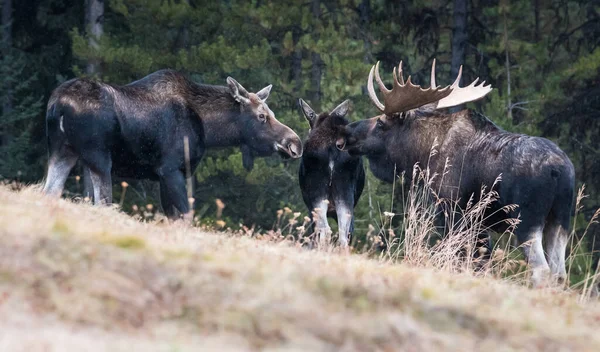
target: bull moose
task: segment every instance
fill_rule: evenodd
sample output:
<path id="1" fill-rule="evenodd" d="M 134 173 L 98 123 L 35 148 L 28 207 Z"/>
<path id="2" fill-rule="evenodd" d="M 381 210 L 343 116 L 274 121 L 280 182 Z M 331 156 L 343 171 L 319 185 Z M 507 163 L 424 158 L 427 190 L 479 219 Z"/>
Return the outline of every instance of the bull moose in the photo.
<path id="1" fill-rule="evenodd" d="M 278 121 L 266 103 L 272 85 L 252 94 L 231 77 L 226 78 L 228 86 L 196 84 L 181 73 L 171 70 L 160 70 L 125 86 L 111 85 L 84 78 L 67 81 L 54 90 L 48 102 L 46 119 L 49 162 L 44 189 L 45 194 L 60 196 L 69 173 L 79 158 L 92 177 L 94 203 L 112 202 L 111 172 L 120 177 L 156 180 L 160 182 L 160 199 L 163 210 L 169 218 L 177 218 L 189 210 L 185 179 L 186 157 L 192 170 L 197 166 L 207 148 L 234 146 L 241 146 L 244 167 L 251 170 L 255 156 L 266 156 L 276 152 L 285 157 L 300 158 L 302 151 L 301 139 L 291 129 Z M 189 153 L 185 153 L 186 139 Z"/>
<path id="2" fill-rule="evenodd" d="M 337 149 L 335 144 L 341 129 L 345 127 L 349 122 L 345 117 L 348 112 L 349 104 L 347 99 L 330 112 L 318 114 L 303 100 L 299 98 L 299 103 L 302 113 L 308 121 L 310 126 L 310 131 L 307 139 L 304 143 L 304 148 L 299 171 L 299 183 L 304 201 L 314 222 L 315 232 L 321 245 L 328 243 L 331 233 L 331 229 L 328 224 L 327 217 L 334 218 L 338 224 L 339 233 L 338 242 L 342 248 L 347 248 L 354 228 L 354 219 L 353 210 L 357 203 L 363 190 L 365 181 L 365 173 L 361 157 L 351 156 L 346 152 Z"/>
<path id="3" fill-rule="evenodd" d="M 457 199 L 463 208 L 471 196 L 480 194 L 481 186 L 492 187 L 500 174 L 502 180 L 496 187 L 499 199 L 488 209 L 485 226 L 495 231 L 503 232 L 508 225 L 506 219 L 520 217 L 520 222 L 514 231 L 531 270 L 531 281 L 534 286 L 546 284 L 549 272 L 558 281 L 566 280 L 565 258 L 574 198 L 574 168 L 567 155 L 552 142 L 547 139 L 504 131 L 483 115 L 467 110 L 449 114 L 437 110 L 481 99 L 491 91 L 491 87 L 475 81 L 465 87 L 459 87 L 463 66 L 452 86 L 436 86 L 434 59 L 431 74 L 431 88 L 425 89 L 412 83 L 410 76 L 404 81 L 401 64 L 393 72 L 393 89 L 389 90 L 382 81 L 379 72 L 379 63 L 372 67 L 368 79 L 368 91 L 370 98 L 381 114 L 377 116 L 348 125 L 336 143 L 351 155 L 366 155 L 374 176 L 391 183 L 400 172 L 411 169 L 415 164 L 428 165 L 431 171 L 444 176 L 436 179 L 435 187 L 441 197 Z M 385 102 L 380 102 L 373 88 L 373 72 Z M 518 205 L 506 214 L 499 210 L 508 205 Z M 436 142 L 438 154 L 430 159 L 430 151 Z M 444 170 L 446 162 L 452 165 L 450 170 Z"/>

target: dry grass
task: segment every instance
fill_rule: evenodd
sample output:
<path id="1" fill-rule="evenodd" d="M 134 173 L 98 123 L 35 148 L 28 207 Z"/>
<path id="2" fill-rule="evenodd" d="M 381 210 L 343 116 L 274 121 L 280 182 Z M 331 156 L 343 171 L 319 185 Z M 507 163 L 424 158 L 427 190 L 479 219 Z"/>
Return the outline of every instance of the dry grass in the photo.
<path id="1" fill-rule="evenodd" d="M 0 187 L 0 328 L 0 350 L 18 351 L 109 350 L 197 350 L 201 347 L 207 350 L 371 350 L 392 351 L 493 350 L 600 351 L 600 305 L 595 302 L 581 303 L 574 294 L 544 290 L 532 290 L 503 281 L 379 261 L 360 256 L 304 250 L 287 241 L 262 240 L 245 236 L 208 233 L 176 224 L 140 223 L 116 210 L 44 198 L 32 188 L 17 193 Z"/>

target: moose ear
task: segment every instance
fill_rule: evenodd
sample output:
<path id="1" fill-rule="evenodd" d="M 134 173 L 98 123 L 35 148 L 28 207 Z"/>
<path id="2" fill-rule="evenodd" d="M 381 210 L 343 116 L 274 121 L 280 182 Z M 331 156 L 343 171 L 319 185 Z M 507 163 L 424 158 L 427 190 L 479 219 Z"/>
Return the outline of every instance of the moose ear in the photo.
<path id="1" fill-rule="evenodd" d="M 254 157 L 250 148 L 246 145 L 242 145 L 241 148 L 242 156 L 242 160 L 243 166 L 247 171 L 251 171 L 253 169 L 254 163 Z"/>
<path id="2" fill-rule="evenodd" d="M 256 94 L 262 101 L 266 101 L 269 96 L 270 92 L 272 88 L 272 84 L 271 84 L 266 87 L 262 89 L 258 92 Z"/>
<path id="3" fill-rule="evenodd" d="M 350 100 L 345 100 L 345 101 L 338 105 L 335 109 L 330 112 L 330 115 L 335 115 L 340 117 L 344 117 L 348 112 L 350 104 Z"/>
<path id="4" fill-rule="evenodd" d="M 228 85 L 230 90 L 230 93 L 234 99 L 240 103 L 249 104 L 250 102 L 248 93 L 246 89 L 234 79 L 232 77 L 228 77 L 227 80 Z"/>
<path id="5" fill-rule="evenodd" d="M 314 111 L 304 100 L 300 98 L 298 101 L 303 114 L 308 121 L 311 128 L 313 128 L 314 123 L 317 117 L 317 115 Z"/>

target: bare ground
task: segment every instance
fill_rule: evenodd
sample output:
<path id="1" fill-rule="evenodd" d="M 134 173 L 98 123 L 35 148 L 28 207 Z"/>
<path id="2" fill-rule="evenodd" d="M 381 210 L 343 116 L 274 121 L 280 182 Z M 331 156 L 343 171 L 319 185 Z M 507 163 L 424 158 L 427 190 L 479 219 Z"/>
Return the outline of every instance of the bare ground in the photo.
<path id="1" fill-rule="evenodd" d="M 532 290 L 507 282 L 381 262 L 360 256 L 303 250 L 287 242 L 277 243 L 246 237 L 204 232 L 178 225 L 140 223 L 116 210 L 44 198 L 32 188 L 17 193 L 0 186 L 0 351 L 7 351 L 189 351 L 206 350 L 233 351 L 264 350 L 293 351 L 463 351 L 474 350 L 497 351 L 600 351 L 600 305 L 596 302 L 579 302 L 577 294 L 548 290 Z"/>

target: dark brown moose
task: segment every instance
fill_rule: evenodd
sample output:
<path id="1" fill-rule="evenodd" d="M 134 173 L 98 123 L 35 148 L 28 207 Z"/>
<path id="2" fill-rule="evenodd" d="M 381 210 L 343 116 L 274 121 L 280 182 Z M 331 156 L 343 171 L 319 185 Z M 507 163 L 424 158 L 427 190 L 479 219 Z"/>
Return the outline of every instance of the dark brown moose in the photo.
<path id="1" fill-rule="evenodd" d="M 574 199 L 574 167 L 565 153 L 547 139 L 504 131 L 483 115 L 467 110 L 451 114 L 440 112 L 440 109 L 455 106 L 480 99 L 491 91 L 491 87 L 475 81 L 466 87 L 459 87 L 462 67 L 456 80 L 451 86 L 441 87 L 435 84 L 435 60 L 432 67 L 430 88 L 424 89 L 412 83 L 410 77 L 404 82 L 401 65 L 393 73 L 393 89 L 389 90 L 380 78 L 378 64 L 371 69 L 368 81 L 368 92 L 373 103 L 381 111 L 380 115 L 348 125 L 337 144 L 352 155 L 366 155 L 374 176 L 391 183 L 399 173 L 411 170 L 417 162 L 423 167 L 428 165 L 431 172 L 444 176 L 435 178 L 435 188 L 444 199 L 457 199 L 463 209 L 473 194 L 477 200 L 483 185 L 489 190 L 501 174 L 501 180 L 495 188 L 499 198 L 487 211 L 484 227 L 501 232 L 508 227 L 507 219 L 519 217 L 520 222 L 514 230 L 532 272 L 531 280 L 535 287 L 547 283 L 549 271 L 555 280 L 565 281 L 565 255 Z M 381 104 L 373 88 L 373 72 L 384 100 Z M 509 205 L 518 205 L 506 213 L 500 210 Z M 437 155 L 430 157 L 431 150 L 436 145 Z M 446 163 L 452 166 L 446 170 Z"/>
<path id="2" fill-rule="evenodd" d="M 326 217 L 331 217 L 337 221 L 339 230 L 338 242 L 342 248 L 347 249 L 351 235 L 354 229 L 354 217 L 353 210 L 357 203 L 363 190 L 365 181 L 365 173 L 361 157 L 351 156 L 346 152 L 336 148 L 336 141 L 340 132 L 349 122 L 345 117 L 348 112 L 349 100 L 345 101 L 330 112 L 318 114 L 303 100 L 299 99 L 301 109 L 310 126 L 310 131 L 307 139 L 304 143 L 304 148 L 299 171 L 299 182 L 303 198 L 313 221 L 314 232 L 317 236 L 321 246 L 330 243 L 331 230 Z"/>
<path id="3" fill-rule="evenodd" d="M 49 164 L 44 187 L 44 193 L 60 196 L 67 176 L 77 160 L 81 160 L 92 176 L 94 203 L 112 202 L 111 172 L 118 177 L 158 180 L 160 184 L 160 199 L 163 210 L 168 217 L 175 218 L 188 213 L 189 207 L 185 179 L 186 165 L 185 140 L 188 140 L 190 169 L 195 170 L 207 147 L 241 146 L 244 167 L 252 169 L 254 156 L 267 156 L 276 151 L 284 157 L 299 158 L 302 152 L 301 140 L 291 129 L 278 121 L 266 103 L 272 86 L 268 86 L 256 93 L 250 93 L 231 77 L 227 78 L 227 86 L 196 84 L 180 73 L 170 70 L 160 70 L 125 86 L 115 86 L 84 78 L 71 80 L 62 84 L 53 91 L 47 106 L 47 139 L 49 151 Z"/>

